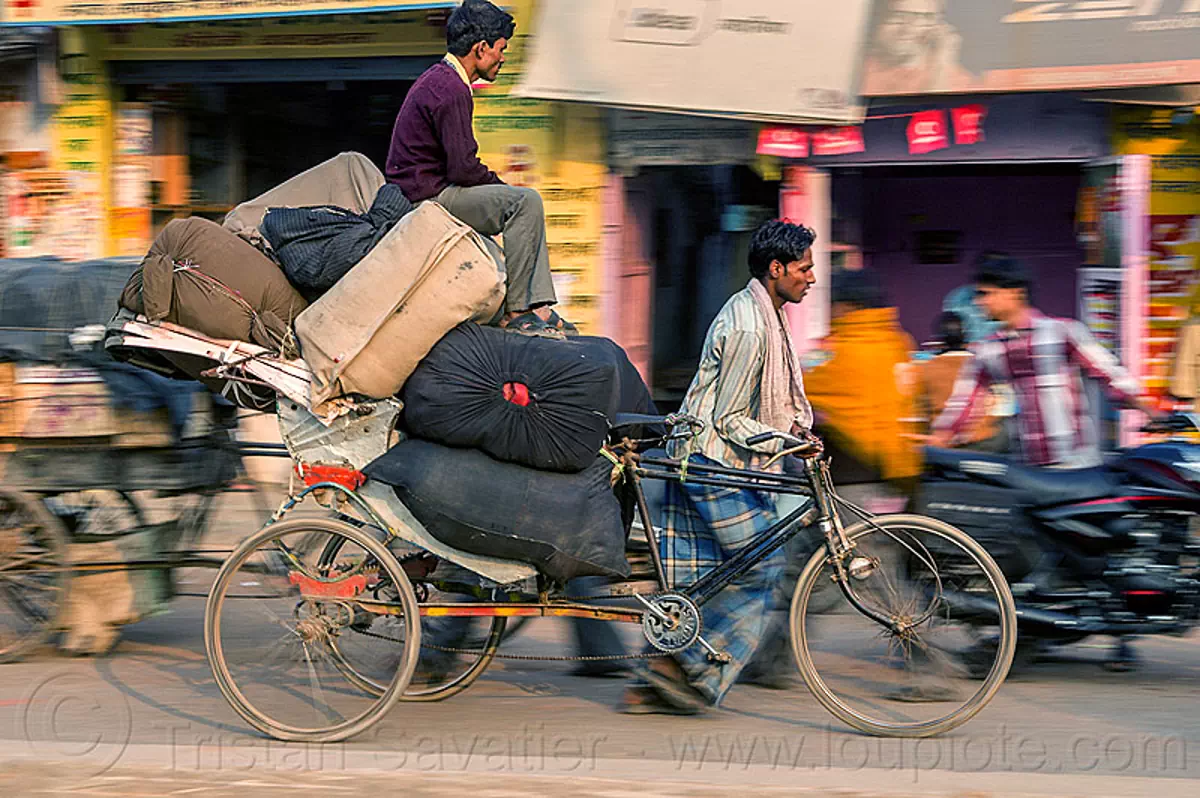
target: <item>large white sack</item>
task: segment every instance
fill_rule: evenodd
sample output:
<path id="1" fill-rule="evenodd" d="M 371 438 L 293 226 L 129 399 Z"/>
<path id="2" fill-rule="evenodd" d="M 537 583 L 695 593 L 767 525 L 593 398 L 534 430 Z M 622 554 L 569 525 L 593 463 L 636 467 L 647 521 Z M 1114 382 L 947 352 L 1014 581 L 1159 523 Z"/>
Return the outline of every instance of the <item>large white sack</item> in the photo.
<path id="1" fill-rule="evenodd" d="M 489 254 L 483 237 L 431 200 L 403 218 L 370 253 L 322 297 L 296 318 L 295 326 L 302 353 L 313 372 L 312 406 L 351 392 L 381 399 L 396 394 L 421 360 L 446 333 L 465 320 L 486 322 L 497 316 L 506 294 L 503 271 Z"/>

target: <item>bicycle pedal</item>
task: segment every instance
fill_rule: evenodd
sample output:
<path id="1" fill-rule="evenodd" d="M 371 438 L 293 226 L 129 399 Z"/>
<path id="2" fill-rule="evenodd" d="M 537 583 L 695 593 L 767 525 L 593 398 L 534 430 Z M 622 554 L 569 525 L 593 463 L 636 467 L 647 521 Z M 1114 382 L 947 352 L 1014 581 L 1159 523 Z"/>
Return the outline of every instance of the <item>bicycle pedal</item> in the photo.
<path id="1" fill-rule="evenodd" d="M 725 651 L 712 651 L 707 654 L 708 661 L 715 664 L 729 664 L 733 662 L 733 657 Z"/>

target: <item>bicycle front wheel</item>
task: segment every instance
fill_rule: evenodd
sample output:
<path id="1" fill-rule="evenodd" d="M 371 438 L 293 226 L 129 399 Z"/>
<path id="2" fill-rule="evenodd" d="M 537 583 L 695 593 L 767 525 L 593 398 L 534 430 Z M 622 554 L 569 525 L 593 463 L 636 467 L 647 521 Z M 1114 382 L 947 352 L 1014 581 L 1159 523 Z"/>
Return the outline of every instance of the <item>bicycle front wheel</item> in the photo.
<path id="1" fill-rule="evenodd" d="M 206 606 L 205 641 L 209 662 L 220 690 L 240 716 L 263 733 L 284 741 L 335 742 L 361 733 L 378 721 L 400 700 L 414 672 L 420 645 L 420 613 L 415 594 L 401 565 L 370 530 L 332 519 L 300 518 L 272 524 L 245 540 L 219 570 Z M 394 637 L 369 636 L 358 633 L 386 614 L 400 634 Z M 330 538 L 336 555 L 319 561 L 311 546 L 314 534 Z M 352 645 L 358 669 L 349 674 L 344 666 L 344 650 Z M 357 681 L 366 678 L 379 689 L 367 692 Z"/>
<path id="2" fill-rule="evenodd" d="M 1002 572 L 988 553 L 965 533 L 940 521 L 916 515 L 891 515 L 865 521 L 846 530 L 853 549 L 843 562 L 849 574 L 845 586 L 838 583 L 832 558 L 824 547 L 811 558 L 796 584 L 790 616 L 793 646 L 802 677 L 813 694 L 828 711 L 855 729 L 882 737 L 928 737 L 954 729 L 978 713 L 993 697 L 1006 677 L 1016 648 L 1017 626 L 1014 602 Z M 832 581 L 837 598 L 835 606 L 818 613 L 811 608 L 816 590 Z M 871 618 L 864 609 L 889 622 Z"/>

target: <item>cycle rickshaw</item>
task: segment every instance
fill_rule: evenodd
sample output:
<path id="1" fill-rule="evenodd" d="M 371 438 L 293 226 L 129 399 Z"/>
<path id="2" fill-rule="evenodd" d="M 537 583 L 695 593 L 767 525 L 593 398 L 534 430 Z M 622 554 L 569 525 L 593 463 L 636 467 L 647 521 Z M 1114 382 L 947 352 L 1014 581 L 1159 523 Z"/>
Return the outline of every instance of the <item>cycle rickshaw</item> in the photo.
<path id="1" fill-rule="evenodd" d="M 529 564 L 457 551 L 430 535 L 387 485 L 365 479 L 362 470 L 396 441 L 400 403 L 393 399 L 363 402 L 341 399 L 310 409 L 308 370 L 302 361 L 287 361 L 251 344 L 214 340 L 174 325 L 130 318 L 113 320 L 105 346 L 119 358 L 138 352 L 170 352 L 211 362 L 205 376 L 276 394 L 281 436 L 296 466 L 300 484 L 267 525 L 244 540 L 220 568 L 207 601 L 204 634 L 208 658 L 220 689 L 236 712 L 257 730 L 281 740 L 323 742 L 347 739 L 367 730 L 401 702 L 442 700 L 475 683 L 497 655 L 508 618 L 577 617 L 639 625 L 648 644 L 644 658 L 702 645 L 717 663 L 728 656 L 705 639 L 701 609 L 706 601 L 809 524 L 819 529 L 824 541 L 800 572 L 792 598 L 789 627 L 796 661 L 806 685 L 826 710 L 856 729 L 881 736 L 930 736 L 956 728 L 980 711 L 998 691 L 1012 662 L 1017 631 L 1013 600 L 1000 569 L 987 553 L 963 532 L 933 519 L 910 515 L 872 516 L 837 497 L 826 463 L 802 441 L 780 434 L 789 452 L 803 458 L 802 476 L 700 466 L 641 455 L 638 442 L 622 436 L 632 426 L 659 420 L 685 437 L 697 422 L 686 417 L 617 419 L 611 446 L 615 478 L 631 488 L 648 542 L 647 567 L 603 597 L 567 597 Z M 730 560 L 691 585 L 669 585 L 660 561 L 655 529 L 639 484 L 645 479 L 685 479 L 701 484 L 756 489 L 808 499 Z M 465 652 L 459 667 L 431 683 L 415 684 L 424 620 L 451 617 L 487 618 L 490 632 L 480 646 Z M 319 517 L 294 512 L 308 498 L 326 508 Z M 815 592 L 833 590 L 834 607 L 812 601 Z"/>

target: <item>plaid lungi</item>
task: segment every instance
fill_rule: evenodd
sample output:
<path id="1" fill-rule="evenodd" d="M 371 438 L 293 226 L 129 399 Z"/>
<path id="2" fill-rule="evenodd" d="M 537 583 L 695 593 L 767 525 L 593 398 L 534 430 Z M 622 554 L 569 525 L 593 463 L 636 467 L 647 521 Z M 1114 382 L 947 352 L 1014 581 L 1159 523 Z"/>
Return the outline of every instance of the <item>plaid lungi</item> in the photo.
<path id="1" fill-rule="evenodd" d="M 744 548 L 777 521 L 773 496 L 758 491 L 669 482 L 664 500 L 660 549 L 669 585 L 676 589 L 685 588 Z M 786 558 L 782 547 L 727 586 L 702 607 L 702 634 L 713 647 L 732 656 L 732 662 L 724 665 L 710 663 L 702 646 L 695 645 L 675 656 L 693 685 L 717 705 L 762 642 L 775 601 L 774 588 L 782 577 Z M 691 462 L 704 465 L 719 465 L 701 455 L 692 455 Z"/>

